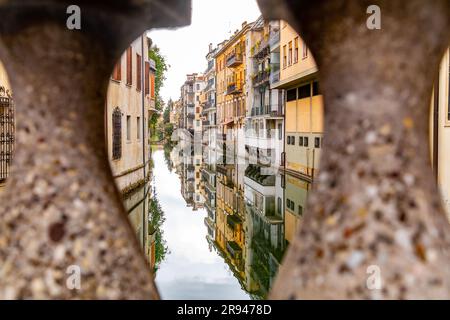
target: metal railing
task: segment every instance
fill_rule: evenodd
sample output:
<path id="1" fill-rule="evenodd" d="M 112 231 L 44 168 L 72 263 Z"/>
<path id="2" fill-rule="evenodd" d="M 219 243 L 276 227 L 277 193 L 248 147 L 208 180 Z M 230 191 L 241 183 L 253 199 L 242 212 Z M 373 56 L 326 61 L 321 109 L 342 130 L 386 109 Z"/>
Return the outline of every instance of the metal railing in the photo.
<path id="1" fill-rule="evenodd" d="M 242 54 L 238 53 L 233 53 L 227 57 L 227 59 L 226 63 L 227 67 L 233 67 L 239 65 L 243 63 L 243 58 Z"/>

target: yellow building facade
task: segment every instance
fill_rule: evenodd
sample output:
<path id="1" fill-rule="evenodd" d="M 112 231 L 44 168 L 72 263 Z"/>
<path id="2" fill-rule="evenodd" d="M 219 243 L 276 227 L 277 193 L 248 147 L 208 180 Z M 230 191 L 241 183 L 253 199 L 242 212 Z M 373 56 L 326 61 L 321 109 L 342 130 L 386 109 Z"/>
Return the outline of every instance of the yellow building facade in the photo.
<path id="1" fill-rule="evenodd" d="M 323 130 L 323 100 L 319 90 L 319 84 L 317 78 L 318 70 L 314 60 L 310 53 L 306 44 L 296 32 L 285 22 L 281 20 L 280 41 L 280 81 L 274 84 L 272 88 L 285 89 L 285 157 L 284 161 L 286 173 L 297 175 L 311 181 L 317 173 L 322 146 Z"/>
<path id="2" fill-rule="evenodd" d="M 252 24 L 248 24 L 244 21 L 241 30 L 235 32 L 232 37 L 221 45 L 221 49 L 215 54 L 216 74 L 216 95 L 218 126 L 219 132 L 227 142 L 228 156 L 234 158 L 235 153 L 245 157 L 244 141 L 238 141 L 244 137 L 239 134 L 243 128 L 246 112 L 246 92 L 245 88 L 246 70 L 246 34 L 250 29 Z"/>

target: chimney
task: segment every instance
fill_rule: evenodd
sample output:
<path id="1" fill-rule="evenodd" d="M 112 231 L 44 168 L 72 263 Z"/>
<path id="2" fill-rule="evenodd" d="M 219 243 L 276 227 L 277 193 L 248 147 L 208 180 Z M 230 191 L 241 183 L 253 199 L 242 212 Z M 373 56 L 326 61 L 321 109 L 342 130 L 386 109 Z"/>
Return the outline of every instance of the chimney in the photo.
<path id="1" fill-rule="evenodd" d="M 213 51 L 212 50 L 212 43 L 210 43 L 209 46 L 209 52 Z"/>

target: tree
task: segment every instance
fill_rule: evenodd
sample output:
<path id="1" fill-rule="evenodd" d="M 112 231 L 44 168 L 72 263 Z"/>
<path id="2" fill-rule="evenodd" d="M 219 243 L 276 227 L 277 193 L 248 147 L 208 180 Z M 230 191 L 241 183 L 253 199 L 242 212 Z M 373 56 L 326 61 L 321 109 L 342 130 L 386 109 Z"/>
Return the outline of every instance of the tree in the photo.
<path id="1" fill-rule="evenodd" d="M 161 97 L 160 91 L 166 78 L 166 73 L 169 67 L 170 67 L 167 63 L 165 57 L 161 53 L 159 48 L 154 44 L 149 50 L 149 58 L 155 61 L 155 69 L 156 67 L 155 76 L 155 109 L 159 111 L 159 112 L 163 111 L 164 107 L 164 102 Z M 149 120 L 149 125 L 154 136 L 155 135 L 159 135 L 161 134 L 156 132 L 156 125 L 160 114 L 155 112 Z"/>
<path id="2" fill-rule="evenodd" d="M 163 84 L 166 79 L 166 73 L 169 67 L 164 56 L 160 53 L 160 49 L 154 44 L 149 50 L 149 58 L 155 61 L 155 65 L 156 69 L 155 74 L 155 108 L 160 111 L 164 110 L 163 109 L 163 103 L 162 99 L 160 95 L 160 89 L 162 88 Z"/>

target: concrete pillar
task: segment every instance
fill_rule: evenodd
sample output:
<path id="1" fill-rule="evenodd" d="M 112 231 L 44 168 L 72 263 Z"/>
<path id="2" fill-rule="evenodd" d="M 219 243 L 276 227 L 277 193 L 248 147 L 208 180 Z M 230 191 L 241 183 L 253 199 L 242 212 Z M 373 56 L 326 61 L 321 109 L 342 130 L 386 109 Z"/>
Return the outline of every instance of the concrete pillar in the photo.
<path id="1" fill-rule="evenodd" d="M 150 299 L 159 298 L 151 274 L 129 224 L 109 168 L 104 135 L 104 107 L 108 80 L 114 64 L 127 45 L 152 26 L 168 27 L 188 24 L 190 17 L 190 1 L 165 1 L 165 5 L 133 4 L 126 2 L 120 4 L 92 1 L 81 6 L 81 30 L 67 30 L 66 25 L 68 3 L 56 1 L 5 1 L 0 6 L 2 12 L 0 56 L 8 72 L 15 94 L 17 114 L 17 145 L 11 175 L 0 197 L 0 299 L 13 298 Z M 79 269 L 81 273 L 79 290 L 75 276 Z"/>
<path id="2" fill-rule="evenodd" d="M 323 298 L 327 299 L 366 298 L 396 299 L 401 298 L 450 298 L 450 227 L 444 213 L 429 161 L 428 116 L 433 81 L 436 77 L 439 62 L 450 40 L 450 2 L 446 0 L 371 1 L 381 9 L 381 30 L 369 30 L 366 25 L 368 2 L 336 0 L 326 1 L 291 1 L 259 0 L 261 8 L 266 18 L 280 18 L 288 21 L 306 41 L 318 65 L 320 76 L 320 88 L 324 96 L 325 110 L 325 129 L 324 148 L 319 175 L 314 184 L 302 226 L 283 263 L 271 297 L 277 299 Z M 380 271 L 381 289 L 377 289 L 375 278 Z"/>

